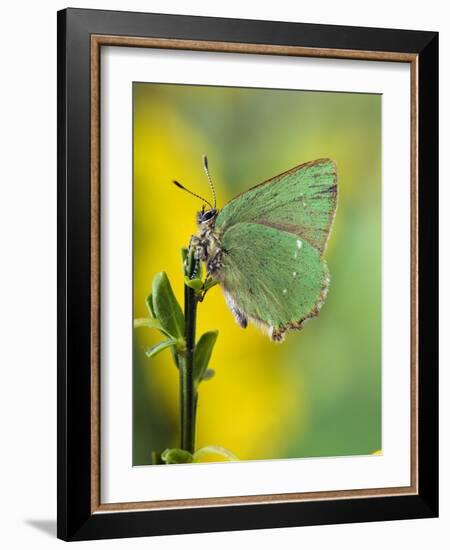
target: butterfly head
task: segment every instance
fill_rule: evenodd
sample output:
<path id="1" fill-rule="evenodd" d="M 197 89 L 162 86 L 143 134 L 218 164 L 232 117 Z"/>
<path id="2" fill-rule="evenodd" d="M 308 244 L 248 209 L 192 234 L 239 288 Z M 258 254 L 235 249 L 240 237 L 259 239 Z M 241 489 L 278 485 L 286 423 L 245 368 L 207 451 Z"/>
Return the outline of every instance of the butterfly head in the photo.
<path id="1" fill-rule="evenodd" d="M 214 226 L 215 220 L 218 214 L 218 211 L 216 207 L 216 195 L 214 186 L 208 168 L 208 161 L 205 154 L 203 157 L 203 165 L 210 187 L 212 193 L 213 203 L 210 202 L 200 195 L 191 191 L 182 185 L 179 181 L 173 180 L 173 183 L 178 187 L 197 198 L 205 202 L 209 206 L 208 210 L 204 204 L 201 211 L 197 212 L 197 224 L 201 227 L 209 228 Z"/>
<path id="2" fill-rule="evenodd" d="M 214 225 L 215 220 L 219 211 L 215 208 L 205 209 L 205 206 L 203 206 L 201 211 L 197 212 L 197 224 L 202 227 Z"/>

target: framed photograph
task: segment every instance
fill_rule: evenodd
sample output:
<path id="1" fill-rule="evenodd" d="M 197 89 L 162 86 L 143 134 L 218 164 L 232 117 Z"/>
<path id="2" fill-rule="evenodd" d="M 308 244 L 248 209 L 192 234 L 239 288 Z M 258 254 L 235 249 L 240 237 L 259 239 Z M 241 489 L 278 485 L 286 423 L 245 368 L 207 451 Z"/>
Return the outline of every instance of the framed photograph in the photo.
<path id="1" fill-rule="evenodd" d="M 75 9 L 58 12 L 58 537 L 77 540 L 432 517 L 438 514 L 437 208 L 438 190 L 438 34 L 433 32 L 350 27 Z"/>

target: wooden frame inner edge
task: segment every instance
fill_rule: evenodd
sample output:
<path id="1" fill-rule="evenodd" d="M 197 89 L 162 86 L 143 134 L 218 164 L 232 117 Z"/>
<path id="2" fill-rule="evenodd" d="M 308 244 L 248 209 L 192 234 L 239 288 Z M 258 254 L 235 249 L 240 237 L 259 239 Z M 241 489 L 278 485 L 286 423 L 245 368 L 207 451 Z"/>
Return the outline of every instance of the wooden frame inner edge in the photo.
<path id="1" fill-rule="evenodd" d="M 407 53 L 333 49 L 223 42 L 133 37 L 109 35 L 91 35 L 91 67 L 90 107 L 91 125 L 90 131 L 91 225 L 91 513 L 114 512 L 126 511 L 258 504 L 302 501 L 411 495 L 418 495 L 418 197 L 418 55 Z M 411 394 L 411 486 L 399 487 L 258 495 L 136 502 L 126 502 L 102 504 L 100 497 L 100 271 L 100 76 L 100 48 L 107 45 L 112 46 L 156 48 L 278 55 L 402 62 L 410 63 L 411 101 L 410 109 L 411 141 L 411 216 Z"/>

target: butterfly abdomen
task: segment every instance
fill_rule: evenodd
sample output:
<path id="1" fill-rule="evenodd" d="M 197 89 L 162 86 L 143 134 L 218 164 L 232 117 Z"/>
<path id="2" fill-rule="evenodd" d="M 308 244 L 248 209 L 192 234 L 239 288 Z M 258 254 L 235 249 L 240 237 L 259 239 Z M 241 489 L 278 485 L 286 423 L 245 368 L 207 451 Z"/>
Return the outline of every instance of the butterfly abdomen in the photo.
<path id="1" fill-rule="evenodd" d="M 241 328 L 246 328 L 248 324 L 248 317 L 237 305 L 230 293 L 224 289 L 224 293 L 226 302 L 228 307 L 233 315 L 236 321 Z"/>

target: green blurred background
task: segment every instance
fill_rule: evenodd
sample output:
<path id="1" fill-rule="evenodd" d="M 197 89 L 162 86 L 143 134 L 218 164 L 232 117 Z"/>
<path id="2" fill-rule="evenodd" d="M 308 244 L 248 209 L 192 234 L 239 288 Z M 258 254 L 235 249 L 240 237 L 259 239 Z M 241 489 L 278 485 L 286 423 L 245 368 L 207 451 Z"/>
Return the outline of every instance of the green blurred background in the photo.
<path id="1" fill-rule="evenodd" d="M 227 448 L 243 460 L 368 454 L 381 449 L 381 95 L 134 83 L 134 318 L 147 316 L 145 300 L 156 272 L 166 270 L 180 304 L 184 298 L 179 248 L 187 245 L 190 235 L 196 231 L 195 215 L 202 203 L 170 184 L 176 178 L 195 192 L 211 197 L 202 166 L 202 154 L 207 153 L 220 207 L 239 193 L 264 180 L 304 162 L 328 156 L 337 162 L 339 189 L 338 209 L 325 256 L 331 272 L 330 292 L 319 316 L 299 332 L 290 333 L 283 344 L 274 344 L 253 325 L 245 330 L 238 327 L 226 306 L 219 287 L 213 288 L 199 308 L 197 334 L 218 328 L 220 334 L 209 366 L 217 372 L 213 379 L 200 385 L 196 448 L 214 444 Z M 179 446 L 178 375 L 168 350 L 149 360 L 143 350 L 162 339 L 158 332 L 143 328 L 134 331 L 133 388 L 133 465 L 151 464 L 151 452 Z"/>

